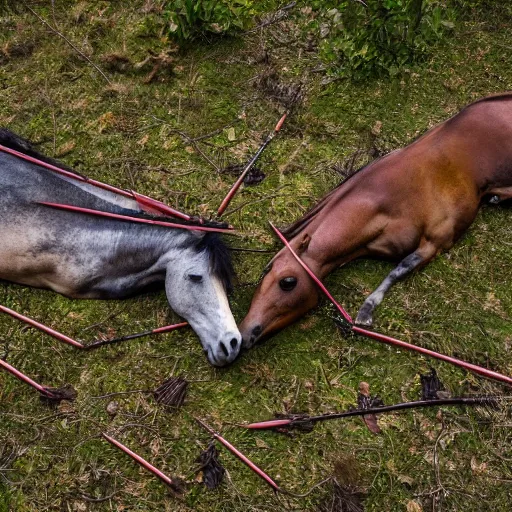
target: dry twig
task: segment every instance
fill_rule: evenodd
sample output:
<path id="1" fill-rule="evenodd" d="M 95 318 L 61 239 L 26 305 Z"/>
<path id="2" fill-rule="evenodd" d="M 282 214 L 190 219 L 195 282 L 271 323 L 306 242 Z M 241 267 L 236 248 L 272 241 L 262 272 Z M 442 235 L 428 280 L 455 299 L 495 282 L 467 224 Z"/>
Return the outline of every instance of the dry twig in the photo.
<path id="1" fill-rule="evenodd" d="M 103 71 L 86 55 L 75 45 L 63 34 L 55 28 L 47 21 L 43 18 L 29 6 L 23 1 L 23 5 L 35 16 L 45 25 L 53 32 L 61 38 L 70 46 L 85 60 L 95 68 L 107 82 L 109 85 L 113 85 L 111 81 Z"/>

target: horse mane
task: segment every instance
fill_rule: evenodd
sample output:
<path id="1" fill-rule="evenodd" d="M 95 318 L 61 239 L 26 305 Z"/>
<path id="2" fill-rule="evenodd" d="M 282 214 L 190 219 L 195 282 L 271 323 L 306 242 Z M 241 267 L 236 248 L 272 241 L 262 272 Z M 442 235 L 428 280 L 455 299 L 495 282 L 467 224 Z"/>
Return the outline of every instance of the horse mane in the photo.
<path id="1" fill-rule="evenodd" d="M 4 146 L 47 163 L 57 166 L 63 169 L 74 173 L 86 179 L 86 177 L 70 168 L 70 167 L 55 159 L 49 157 L 36 150 L 33 143 L 26 139 L 25 139 L 6 128 L 0 127 L 0 144 Z"/>
<path id="2" fill-rule="evenodd" d="M 464 107 L 461 111 L 461 112 L 473 106 L 473 105 L 485 102 L 489 102 L 501 100 L 512 100 L 512 90 L 511 92 L 507 92 L 499 93 L 484 97 L 477 100 Z"/>
<path id="3" fill-rule="evenodd" d="M 232 291 L 233 287 L 232 283 L 235 276 L 235 272 L 233 267 L 231 254 L 227 245 L 218 233 L 212 232 L 208 232 L 200 239 L 196 246 L 197 252 L 208 252 L 210 264 L 210 269 L 213 274 L 220 279 L 227 292 Z"/>
<path id="4" fill-rule="evenodd" d="M 381 157 L 361 167 L 350 174 L 324 196 L 309 210 L 299 219 L 290 225 L 281 230 L 281 232 L 286 239 L 290 240 L 299 234 L 314 218 L 325 206 L 328 201 L 338 190 L 342 186 L 351 178 L 362 171 L 370 165 L 381 158 Z"/>
<path id="5" fill-rule="evenodd" d="M 86 184 L 88 179 L 87 176 L 77 172 L 60 161 L 46 156 L 35 149 L 34 144 L 11 131 L 5 128 L 0 128 L 0 145 L 4 146 L 37 159 L 43 162 L 59 167 L 64 170 L 68 171 L 84 179 Z M 219 228 L 229 228 L 229 223 L 206 220 L 202 220 L 194 217 L 190 220 L 185 220 L 165 215 L 152 215 L 142 211 L 121 208 L 114 213 L 143 219 L 156 220 L 189 226 L 199 226 Z"/>

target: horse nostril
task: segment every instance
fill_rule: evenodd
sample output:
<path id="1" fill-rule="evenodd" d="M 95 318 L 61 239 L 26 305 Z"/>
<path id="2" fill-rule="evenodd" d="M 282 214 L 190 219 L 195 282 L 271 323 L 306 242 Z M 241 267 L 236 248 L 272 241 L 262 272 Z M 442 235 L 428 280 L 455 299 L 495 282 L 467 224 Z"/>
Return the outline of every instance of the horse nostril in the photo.
<path id="1" fill-rule="evenodd" d="M 257 336 L 259 336 L 262 332 L 263 329 L 262 329 L 261 325 L 259 325 L 255 327 L 252 332 L 252 335 Z"/>
<path id="2" fill-rule="evenodd" d="M 230 342 L 231 347 L 232 349 L 236 349 L 236 348 L 238 344 L 238 342 L 237 338 L 232 338 Z"/>
<path id="3" fill-rule="evenodd" d="M 220 342 L 220 346 L 225 356 L 228 357 L 229 353 L 228 350 L 223 342 Z"/>

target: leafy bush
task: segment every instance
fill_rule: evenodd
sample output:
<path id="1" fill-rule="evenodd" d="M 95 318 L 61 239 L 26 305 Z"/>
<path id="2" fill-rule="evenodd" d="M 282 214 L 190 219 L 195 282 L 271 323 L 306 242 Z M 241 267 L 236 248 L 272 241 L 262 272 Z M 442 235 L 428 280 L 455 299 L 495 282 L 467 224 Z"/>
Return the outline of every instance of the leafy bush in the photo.
<path id="1" fill-rule="evenodd" d="M 336 7 L 325 9 L 326 2 L 322 2 L 323 12 L 319 16 L 317 23 L 322 41 L 320 45 L 320 55 L 329 65 L 332 72 L 338 75 L 361 79 L 377 76 L 395 75 L 400 69 L 424 59 L 433 50 L 433 44 L 441 39 L 449 29 L 453 28 L 453 11 L 437 0 L 343 0 L 335 3 Z"/>
<path id="2" fill-rule="evenodd" d="M 267 3 L 256 0 L 170 0 L 165 3 L 164 12 L 169 21 L 169 30 L 172 36 L 180 42 L 192 40 L 201 35 L 212 34 L 230 35 L 250 27 L 256 14 L 262 12 L 262 5 Z"/>

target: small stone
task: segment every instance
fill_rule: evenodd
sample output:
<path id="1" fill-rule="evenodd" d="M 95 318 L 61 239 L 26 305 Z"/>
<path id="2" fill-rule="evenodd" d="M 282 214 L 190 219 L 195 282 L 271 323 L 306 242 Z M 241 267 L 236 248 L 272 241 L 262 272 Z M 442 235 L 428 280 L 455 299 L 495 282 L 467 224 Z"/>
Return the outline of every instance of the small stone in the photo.
<path id="1" fill-rule="evenodd" d="M 115 416 L 117 414 L 119 407 L 119 403 L 116 401 L 113 401 L 109 402 L 106 408 L 107 413 L 111 416 Z"/>

